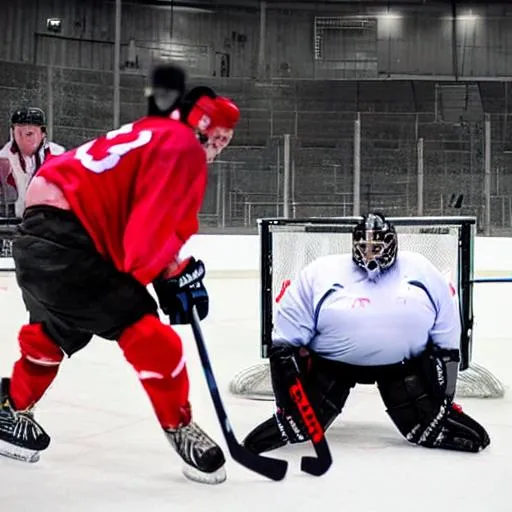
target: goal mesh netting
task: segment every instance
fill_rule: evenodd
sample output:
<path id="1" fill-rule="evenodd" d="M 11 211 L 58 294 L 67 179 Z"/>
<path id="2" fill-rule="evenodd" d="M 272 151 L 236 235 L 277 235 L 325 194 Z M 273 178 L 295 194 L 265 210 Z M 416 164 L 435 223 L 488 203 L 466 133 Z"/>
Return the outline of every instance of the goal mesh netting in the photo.
<path id="1" fill-rule="evenodd" d="M 467 361 L 459 375 L 457 397 L 501 397 L 504 393 L 503 385 L 485 368 L 469 361 L 471 349 L 473 256 L 474 218 L 389 218 L 395 225 L 398 234 L 399 250 L 419 252 L 429 259 L 457 288 L 463 321 L 463 335 L 461 341 L 461 350 Z M 265 357 L 269 345 L 273 314 L 277 305 L 276 299 L 288 281 L 293 281 L 304 266 L 322 255 L 351 252 L 351 231 L 358 218 L 337 219 L 309 219 L 303 220 L 265 219 L 260 222 L 262 299 L 262 353 Z M 252 399 L 271 400 L 273 396 L 268 361 L 264 359 L 261 363 L 247 367 L 234 376 L 230 383 L 230 391 L 234 394 Z"/>

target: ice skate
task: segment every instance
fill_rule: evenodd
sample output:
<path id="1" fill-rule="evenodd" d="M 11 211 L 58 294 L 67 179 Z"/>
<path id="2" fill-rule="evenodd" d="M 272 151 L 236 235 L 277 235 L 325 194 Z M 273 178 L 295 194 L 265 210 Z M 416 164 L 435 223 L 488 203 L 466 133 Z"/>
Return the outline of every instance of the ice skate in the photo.
<path id="1" fill-rule="evenodd" d="M 44 450 L 50 445 L 50 437 L 35 420 L 31 411 L 17 411 L 12 407 L 9 395 L 9 379 L 1 379 L 0 390 L 0 455 L 10 458 L 26 462 L 33 463 L 39 461 L 39 452 Z"/>
<path id="2" fill-rule="evenodd" d="M 197 482 L 211 484 L 218 484 L 226 481 L 225 460 L 224 455 L 220 447 L 196 424 L 191 420 L 187 425 L 174 429 L 166 429 L 165 432 L 169 441 L 183 460 L 184 461 L 183 472 L 186 477 Z"/>

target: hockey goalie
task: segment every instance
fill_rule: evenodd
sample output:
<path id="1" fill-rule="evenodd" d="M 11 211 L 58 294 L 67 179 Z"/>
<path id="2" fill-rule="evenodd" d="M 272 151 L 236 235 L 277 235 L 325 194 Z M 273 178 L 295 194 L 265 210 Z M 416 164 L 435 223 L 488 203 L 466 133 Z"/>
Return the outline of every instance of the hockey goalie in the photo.
<path id="1" fill-rule="evenodd" d="M 428 260 L 420 254 L 398 250 L 398 238 L 394 227 L 381 213 L 369 213 L 352 231 L 352 253 L 325 256 L 311 262 L 281 293 L 274 322 L 270 360 L 272 382 L 276 403 L 276 413 L 250 432 L 244 441 L 245 446 L 256 454 L 289 444 L 309 440 L 308 434 L 289 392 L 292 383 L 300 379 L 324 429 L 328 428 L 341 412 L 352 388 L 358 384 L 376 384 L 389 416 L 400 432 L 410 443 L 426 447 L 477 453 L 489 445 L 490 439 L 485 429 L 463 411 L 454 401 L 458 373 L 461 324 L 455 294 L 440 271 Z"/>

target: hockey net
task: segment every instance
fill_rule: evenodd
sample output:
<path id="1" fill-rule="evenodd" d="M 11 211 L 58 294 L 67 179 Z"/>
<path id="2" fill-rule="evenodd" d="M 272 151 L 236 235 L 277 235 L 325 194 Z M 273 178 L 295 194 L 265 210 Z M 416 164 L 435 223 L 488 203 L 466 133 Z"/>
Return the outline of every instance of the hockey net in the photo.
<path id="1" fill-rule="evenodd" d="M 409 217 L 391 219 L 397 230 L 400 250 L 407 250 L 421 253 L 436 265 L 457 290 L 463 326 L 461 341 L 462 364 L 457 389 L 457 396 L 462 397 L 496 398 L 504 395 L 504 387 L 486 368 L 471 362 L 473 281 L 473 243 L 475 232 L 475 218 L 434 217 L 430 218 Z M 272 318 L 277 304 L 276 300 L 287 284 L 295 278 L 303 267 L 320 256 L 351 252 L 351 231 L 358 218 L 337 218 L 333 219 L 308 219 L 302 220 L 264 219 L 259 222 L 261 250 L 261 355 L 266 358 L 272 329 Z M 268 360 L 264 359 L 260 363 L 247 367 L 234 376 L 230 383 L 230 390 L 233 394 L 252 399 L 267 400 L 273 399 Z"/>

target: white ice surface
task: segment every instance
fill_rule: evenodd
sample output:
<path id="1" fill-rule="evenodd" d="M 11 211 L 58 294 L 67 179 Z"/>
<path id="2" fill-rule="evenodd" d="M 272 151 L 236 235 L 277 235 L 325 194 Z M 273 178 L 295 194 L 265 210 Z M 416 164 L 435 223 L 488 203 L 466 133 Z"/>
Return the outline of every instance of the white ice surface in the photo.
<path id="1" fill-rule="evenodd" d="M 161 433 L 147 399 L 133 371 L 124 360 L 115 343 L 95 339 L 88 347 L 63 364 L 59 376 L 38 407 L 37 417 L 52 437 L 52 443 L 38 464 L 30 465 L 4 459 L 0 460 L 0 512 L 93 512 L 130 511 L 301 512 L 387 512 L 512 512 L 512 390 L 501 400 L 461 400 L 466 411 L 487 427 L 493 443 L 487 450 L 477 455 L 425 449 L 408 445 L 390 422 L 373 386 L 360 387 L 350 396 L 343 414 L 327 433 L 335 463 L 325 476 L 318 478 L 301 473 L 299 467 L 300 457 L 313 451 L 308 445 L 288 447 L 272 453 L 290 460 L 289 474 L 283 482 L 272 482 L 241 467 L 228 458 L 228 481 L 214 487 L 189 482 L 181 474 L 180 461 Z M 229 395 L 227 388 L 230 379 L 239 370 L 259 361 L 259 290 L 257 279 L 210 279 L 207 283 L 211 297 L 211 315 L 202 323 L 216 377 L 237 437 L 241 440 L 248 431 L 272 412 L 272 403 L 251 401 Z M 512 284 L 477 284 L 475 303 L 475 361 L 487 367 L 508 385 L 512 385 L 512 336 L 510 332 Z M 0 303 L 2 334 L 0 342 L 0 374 L 9 374 L 17 353 L 16 334 L 26 317 L 14 279 L 5 275 L 0 278 Z M 185 343 L 191 381 L 191 398 L 196 419 L 207 431 L 224 445 L 199 362 L 190 328 L 179 328 Z"/>

